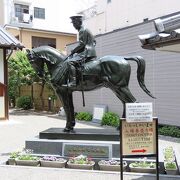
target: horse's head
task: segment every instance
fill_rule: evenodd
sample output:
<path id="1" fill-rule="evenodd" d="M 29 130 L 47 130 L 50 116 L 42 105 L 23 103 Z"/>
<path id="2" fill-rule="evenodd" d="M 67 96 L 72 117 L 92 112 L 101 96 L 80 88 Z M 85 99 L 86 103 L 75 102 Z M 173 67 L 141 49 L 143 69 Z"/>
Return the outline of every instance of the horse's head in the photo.
<path id="1" fill-rule="evenodd" d="M 62 54 L 57 50 L 56 49 L 49 46 L 41 46 L 36 48 L 35 48 L 31 50 L 26 50 L 27 52 L 27 56 L 32 66 L 36 72 L 40 77 L 43 77 L 44 75 L 44 64 L 46 64 L 48 69 L 48 71 L 51 75 L 57 67 L 60 67 L 60 64 L 63 63 L 64 63 L 65 56 Z"/>
<path id="2" fill-rule="evenodd" d="M 27 57 L 30 63 L 37 74 L 41 79 L 44 75 L 44 62 L 43 58 L 39 57 L 39 55 L 35 52 L 32 50 L 31 51 L 27 49 L 26 51 L 27 53 Z"/>

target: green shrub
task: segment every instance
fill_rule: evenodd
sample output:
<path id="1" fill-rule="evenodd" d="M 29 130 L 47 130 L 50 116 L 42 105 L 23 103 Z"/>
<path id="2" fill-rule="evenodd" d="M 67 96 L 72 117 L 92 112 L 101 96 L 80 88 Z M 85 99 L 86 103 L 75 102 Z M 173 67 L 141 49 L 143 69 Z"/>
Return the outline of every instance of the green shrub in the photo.
<path id="1" fill-rule="evenodd" d="M 165 125 L 160 125 L 158 129 L 160 135 L 168 136 L 180 138 L 180 128 L 175 126 Z"/>
<path id="2" fill-rule="evenodd" d="M 78 112 L 75 117 L 77 120 L 90 121 L 92 120 L 92 114 L 91 114 L 88 112 Z"/>
<path id="3" fill-rule="evenodd" d="M 101 125 L 106 125 L 110 126 L 117 127 L 121 124 L 118 123 L 120 123 L 120 119 L 118 115 L 116 113 L 110 112 L 108 112 L 104 114 L 101 122 Z"/>
<path id="4" fill-rule="evenodd" d="M 33 108 L 32 107 L 32 101 L 30 96 L 22 96 L 17 99 L 17 103 L 16 103 L 18 108 L 21 108 L 25 110 Z"/>

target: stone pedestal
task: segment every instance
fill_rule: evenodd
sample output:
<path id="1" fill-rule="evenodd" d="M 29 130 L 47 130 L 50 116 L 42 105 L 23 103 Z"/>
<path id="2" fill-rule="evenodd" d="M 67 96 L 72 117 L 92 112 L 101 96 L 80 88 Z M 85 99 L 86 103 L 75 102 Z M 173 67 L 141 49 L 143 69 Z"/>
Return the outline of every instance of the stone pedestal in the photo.
<path id="1" fill-rule="evenodd" d="M 28 140 L 26 140 L 25 145 L 26 149 L 31 149 L 33 150 L 35 154 L 58 155 L 65 157 L 75 156 L 81 154 L 89 156 L 93 158 L 99 159 L 104 159 L 119 158 L 120 156 L 120 140 L 119 131 L 114 130 L 110 129 L 76 129 L 76 133 L 67 133 L 63 132 L 63 129 L 59 128 L 51 128 L 46 130 L 39 133 L 39 137 Z"/>

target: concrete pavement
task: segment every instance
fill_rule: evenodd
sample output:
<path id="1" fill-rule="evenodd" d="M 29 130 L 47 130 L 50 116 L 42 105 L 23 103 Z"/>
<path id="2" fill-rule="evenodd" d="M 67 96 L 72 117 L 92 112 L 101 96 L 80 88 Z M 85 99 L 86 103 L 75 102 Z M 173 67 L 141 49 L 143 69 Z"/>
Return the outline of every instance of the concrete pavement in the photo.
<path id="1" fill-rule="evenodd" d="M 24 147 L 25 147 L 25 140 L 29 139 L 38 135 L 40 131 L 42 131 L 51 127 L 65 127 L 65 125 L 66 121 L 62 118 L 61 118 L 56 114 L 47 113 L 47 112 L 41 113 L 30 111 L 20 111 L 12 109 L 10 111 L 10 120 L 8 121 L 0 121 L 0 159 L 1 163 L 6 161 L 8 156 L 10 152 L 20 150 Z M 178 155 L 178 158 L 180 158 L 180 139 L 176 138 L 167 137 L 163 136 L 159 136 L 159 149 L 161 150 L 168 146 L 173 146 L 173 147 L 176 151 Z M 93 123 L 81 122 L 77 121 L 76 127 L 81 128 L 94 128 L 94 127 L 102 129 L 105 128 L 110 128 L 108 127 L 102 127 L 99 125 Z M 9 172 L 14 171 L 15 171 L 14 168 L 17 169 L 17 167 L 14 167 L 10 168 L 9 166 Z M 21 171 L 25 170 L 26 172 L 30 168 L 23 168 Z M 4 167 L 3 172 L 7 171 L 7 168 Z M 127 179 L 133 179 L 131 178 L 127 176 L 126 180 Z M 29 180 L 34 180 L 33 178 L 29 178 Z M 50 173 L 54 173 L 52 169 Z M 115 175 L 115 179 L 119 176 Z M 134 179 L 141 179 L 140 177 L 136 178 Z M 109 176 L 109 173 L 105 175 Z M 17 180 L 19 179 L 17 178 L 13 178 Z M 68 169 L 66 173 L 64 174 L 68 173 Z M 1 180 L 1 174 L 0 176 L 0 180 Z M 177 160 L 180 162 L 180 159 Z M 43 171 L 44 173 L 44 170 L 40 170 Z M 32 170 L 29 171 L 32 172 Z M 147 179 L 149 179 L 148 176 Z M 162 158 L 161 156 L 160 159 Z M 142 178 L 145 179 L 147 178 Z"/>

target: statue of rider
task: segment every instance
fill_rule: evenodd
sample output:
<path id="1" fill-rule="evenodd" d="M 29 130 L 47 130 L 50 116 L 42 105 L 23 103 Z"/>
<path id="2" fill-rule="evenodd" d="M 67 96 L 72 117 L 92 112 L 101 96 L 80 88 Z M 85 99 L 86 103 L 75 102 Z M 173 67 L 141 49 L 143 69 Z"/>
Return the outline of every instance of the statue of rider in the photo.
<path id="1" fill-rule="evenodd" d="M 69 81 L 67 85 L 63 85 L 66 86 L 71 87 L 76 86 L 76 67 L 78 63 L 79 62 L 83 62 L 85 63 L 94 60 L 96 57 L 96 53 L 95 48 L 96 42 L 94 37 L 90 31 L 82 25 L 83 20 L 83 16 L 81 15 L 77 15 L 75 16 L 71 16 L 70 18 L 75 29 L 78 30 L 79 33 L 78 38 L 79 38 L 78 45 L 72 50 L 70 55 L 68 59 L 67 60 L 69 72 Z"/>

